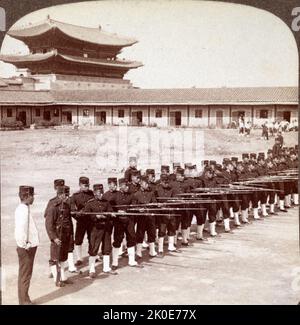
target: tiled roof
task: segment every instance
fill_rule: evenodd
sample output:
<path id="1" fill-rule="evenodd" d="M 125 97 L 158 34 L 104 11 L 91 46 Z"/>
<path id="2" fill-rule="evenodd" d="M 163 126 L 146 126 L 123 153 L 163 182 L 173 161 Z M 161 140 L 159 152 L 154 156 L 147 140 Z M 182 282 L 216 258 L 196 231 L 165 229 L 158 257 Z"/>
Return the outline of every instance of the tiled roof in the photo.
<path id="1" fill-rule="evenodd" d="M 295 87 L 282 87 L 274 88 L 268 87 L 260 88 L 201 88 L 179 89 L 121 89 L 97 91 L 96 90 L 88 91 L 74 91 L 70 90 L 60 91 L 54 91 L 55 100 L 60 103 L 67 102 L 105 103 L 134 104 L 191 104 L 235 104 L 239 103 L 242 104 L 285 103 L 297 103 L 298 99 L 298 89 Z"/>
<path id="2" fill-rule="evenodd" d="M 222 104 L 226 105 L 242 104 L 246 105 L 265 104 L 298 104 L 298 87 L 265 87 L 261 88 L 254 88 L 202 88 L 180 89 L 115 89 L 109 90 L 105 89 L 101 90 L 63 90 L 41 91 L 16 91 L 4 89 L 0 91 L 0 104 L 11 103 L 24 103 L 73 104 L 78 104 L 82 103 L 91 104 L 96 104 L 137 105 L 141 104 L 151 105 L 169 104 L 188 105 L 204 104 L 215 105 Z"/>
<path id="3" fill-rule="evenodd" d="M 134 61 L 120 60 L 109 61 L 104 59 L 91 58 L 87 58 L 75 56 L 61 54 L 56 51 L 49 51 L 51 52 L 25 55 L 20 56 L 16 55 L 0 55 L 0 60 L 9 63 L 14 64 L 18 66 L 25 66 L 31 62 L 42 62 L 51 59 L 55 58 L 63 61 L 81 63 L 89 65 L 93 65 L 109 67 L 114 67 L 126 69 L 138 68 L 138 67 L 142 66 L 142 63 Z"/>
<path id="4" fill-rule="evenodd" d="M 98 45 L 110 46 L 115 47 L 124 47 L 129 46 L 135 44 L 137 40 L 130 38 L 120 37 L 115 34 L 102 31 L 100 28 L 91 28 L 69 24 L 67 23 L 57 21 L 52 19 L 47 20 L 35 25 L 20 29 L 11 29 L 7 34 L 17 39 L 25 41 L 27 38 L 40 36 L 52 30 L 57 29 L 63 33 L 71 38 L 82 41 Z"/>

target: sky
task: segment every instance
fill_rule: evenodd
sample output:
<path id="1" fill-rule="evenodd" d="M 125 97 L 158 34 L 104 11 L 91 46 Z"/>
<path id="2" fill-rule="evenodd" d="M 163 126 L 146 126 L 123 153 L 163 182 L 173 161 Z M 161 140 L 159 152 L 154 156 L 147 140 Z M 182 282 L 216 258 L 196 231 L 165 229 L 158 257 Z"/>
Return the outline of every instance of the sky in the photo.
<path id="1" fill-rule="evenodd" d="M 141 0 L 110 0 L 108 1 L 93 1 L 68 5 L 63 5 L 45 9 L 29 14 L 16 23 L 12 28 L 17 28 L 43 20 L 49 15 L 53 19 L 89 27 L 97 27 L 101 25 L 103 30 L 125 36 L 136 38 L 140 42 L 123 50 L 119 57 L 143 62 L 144 66 L 128 73 L 125 79 L 130 79 L 135 87 L 149 88 L 229 87 L 298 86 L 298 55 L 296 43 L 293 35 L 284 22 L 269 12 L 247 6 L 217 2 L 204 1 L 176 0 L 145 1 Z M 6 36 L 1 50 L 2 54 L 25 54 L 29 51 L 23 43 Z M 7 77 L 14 74 L 14 67 L 0 62 L 0 76 Z"/>

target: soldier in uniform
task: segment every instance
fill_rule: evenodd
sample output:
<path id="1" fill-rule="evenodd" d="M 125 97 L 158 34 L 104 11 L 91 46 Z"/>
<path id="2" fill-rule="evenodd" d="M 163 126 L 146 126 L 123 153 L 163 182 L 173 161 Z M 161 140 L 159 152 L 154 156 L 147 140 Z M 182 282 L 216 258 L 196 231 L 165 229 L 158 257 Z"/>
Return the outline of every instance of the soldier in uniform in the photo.
<path id="1" fill-rule="evenodd" d="M 123 215 L 125 216 L 117 216 L 114 220 L 114 229 L 113 246 L 113 250 L 112 254 L 113 258 L 112 269 L 115 270 L 118 268 L 119 251 L 125 234 L 127 243 L 128 257 L 128 265 L 134 267 L 139 265 L 135 260 L 135 254 L 136 236 L 134 226 L 134 218 L 129 216 Z M 119 189 L 115 196 L 115 205 L 124 205 L 128 206 L 132 204 L 133 196 L 129 191 L 128 182 L 123 178 L 119 180 Z M 126 209 L 120 209 L 114 208 L 118 212 L 125 212 Z"/>
<path id="2" fill-rule="evenodd" d="M 249 202 L 250 201 L 249 196 L 248 194 L 240 194 L 239 196 L 240 200 L 240 204 L 242 216 L 242 223 L 245 224 L 249 224 L 248 216 Z M 238 161 L 237 164 L 236 170 L 237 176 L 237 180 L 239 181 L 243 181 L 248 180 L 249 176 L 246 169 L 245 170 L 244 164 L 242 161 Z"/>
<path id="3" fill-rule="evenodd" d="M 176 217 L 177 222 L 176 231 L 175 242 L 175 246 L 177 243 L 177 239 L 179 231 L 180 224 L 181 224 L 182 240 L 182 245 L 185 246 L 189 246 L 188 239 L 188 230 L 190 219 L 190 211 L 182 210 L 182 211 L 178 213 L 181 214 L 181 217 Z M 185 180 L 184 173 L 184 169 L 180 168 L 177 168 L 176 173 L 176 180 L 170 183 L 170 184 L 173 189 L 174 193 L 175 196 L 179 194 L 188 193 L 192 192 L 191 191 L 190 183 L 189 182 Z"/>
<path id="4" fill-rule="evenodd" d="M 68 257 L 68 253 L 73 231 L 73 227 L 70 206 L 67 201 L 68 201 L 70 190 L 68 186 L 57 186 L 57 196 L 55 200 L 54 199 L 46 211 L 45 220 L 46 231 L 51 242 L 51 249 L 50 260 L 51 270 L 56 286 L 61 287 L 67 284 L 72 284 L 72 282 L 67 279 L 64 268 L 65 268 Z"/>
<path id="5" fill-rule="evenodd" d="M 164 174 L 170 176 L 170 167 L 167 165 L 162 165 L 161 168 L 161 174 Z"/>
<path id="6" fill-rule="evenodd" d="M 138 257 L 142 258 L 142 245 L 145 233 L 147 232 L 148 241 L 149 245 L 149 253 L 151 257 L 155 257 L 157 254 L 155 250 L 156 225 L 155 223 L 156 219 L 155 216 L 144 216 L 142 215 L 137 218 L 137 230 L 136 235 L 137 247 L 137 251 L 136 253 Z M 149 189 L 148 179 L 145 175 L 141 179 L 141 184 L 140 188 L 137 192 L 133 194 L 133 204 L 142 204 L 155 203 L 156 201 L 155 193 Z"/>
<path id="7" fill-rule="evenodd" d="M 173 163 L 173 172 L 174 173 L 170 174 L 169 181 L 171 181 L 171 182 L 176 180 L 176 174 L 177 168 L 181 168 L 181 164 L 179 163 Z"/>
<path id="8" fill-rule="evenodd" d="M 221 202 L 217 204 L 217 209 L 220 209 L 222 212 L 225 231 L 225 232 L 229 233 L 233 233 L 232 232 L 230 228 L 230 218 L 229 220 L 230 214 L 230 206 L 228 201 L 229 197 L 225 194 L 220 195 L 216 198 L 222 200 Z M 227 173 L 223 170 L 221 165 L 217 165 L 216 168 L 215 172 L 216 182 L 218 187 L 224 184 L 228 185 L 230 182 L 230 174 Z"/>
<path id="9" fill-rule="evenodd" d="M 89 178 L 85 177 L 79 177 L 79 184 L 80 190 L 72 195 L 70 202 L 72 212 L 77 212 L 74 218 L 77 222 L 75 234 L 75 247 L 77 258 L 76 266 L 79 266 L 83 264 L 82 253 L 82 245 L 85 234 L 87 234 L 88 242 L 90 238 L 90 231 L 91 225 L 90 218 L 85 215 L 80 215 L 80 213 L 84 208 L 87 201 L 94 197 L 93 191 L 89 190 Z"/>
<path id="10" fill-rule="evenodd" d="M 71 235 L 69 248 L 68 255 L 68 269 L 70 273 L 78 273 L 78 271 L 74 264 L 74 253 L 73 255 L 74 247 L 74 232 L 72 229 L 72 235 Z M 55 180 L 54 181 L 54 190 L 57 191 L 57 188 L 61 186 L 65 186 L 65 180 L 63 179 L 57 179 Z M 51 205 L 57 201 L 57 194 L 56 196 L 49 200 L 44 215 L 45 218 L 47 213 L 47 212 Z M 52 276 L 52 272 L 50 272 L 50 279 Z M 49 266 L 51 270 L 51 265 L 49 265 Z"/>
<path id="11" fill-rule="evenodd" d="M 168 252 L 179 252 L 174 245 L 175 241 L 176 225 L 176 217 L 172 216 L 164 216 L 159 218 L 159 235 L 158 254 L 161 258 L 163 255 L 164 237 L 168 234 Z M 155 193 L 156 197 L 160 197 L 173 198 L 174 194 L 173 190 L 169 183 L 170 176 L 166 175 L 160 175 L 160 181 L 156 188 Z"/>
<path id="12" fill-rule="evenodd" d="M 205 223 L 206 217 L 207 214 L 208 216 L 210 231 L 210 236 L 214 237 L 218 235 L 215 229 L 216 225 L 216 220 L 217 208 L 216 203 L 210 202 L 212 203 L 206 204 L 204 206 L 205 210 L 202 210 L 203 216 L 203 220 L 198 220 L 201 225 Z M 211 166 L 205 168 L 202 179 L 204 188 L 212 188 L 217 187 L 217 183 L 215 178 L 214 175 L 214 170 Z M 211 197 L 207 196 L 209 197 L 205 197 L 205 199 L 209 199 Z M 212 199 L 216 199 L 213 196 Z"/>
<path id="13" fill-rule="evenodd" d="M 95 264 L 97 255 L 101 244 L 102 244 L 103 266 L 103 272 L 109 274 L 117 274 L 110 267 L 110 254 L 112 250 L 111 240 L 113 225 L 112 216 L 106 216 L 101 213 L 113 211 L 112 207 L 109 201 L 104 199 L 104 190 L 102 184 L 95 184 L 93 187 L 94 197 L 89 200 L 86 204 L 84 208 L 84 212 L 89 213 L 99 213 L 90 215 L 91 221 L 91 229 L 88 253 L 89 253 L 89 274 L 90 278 L 96 278 Z"/>
<path id="14" fill-rule="evenodd" d="M 153 169 L 147 169 L 145 174 L 148 178 L 149 187 L 151 191 L 155 191 L 156 187 L 158 183 L 158 181 L 156 181 L 155 176 L 155 170 Z"/>
<path id="15" fill-rule="evenodd" d="M 129 166 L 126 170 L 124 175 L 124 179 L 125 178 L 127 182 L 131 182 L 132 180 L 132 173 L 137 171 L 137 158 L 135 157 L 130 157 L 129 160 Z"/>
<path id="16" fill-rule="evenodd" d="M 135 170 L 137 171 L 131 171 L 131 182 L 129 182 L 129 190 L 130 194 L 133 194 L 137 192 L 140 188 L 140 181 L 141 175 L 140 171 Z M 128 182 L 126 178 L 125 178 L 127 182 Z"/>

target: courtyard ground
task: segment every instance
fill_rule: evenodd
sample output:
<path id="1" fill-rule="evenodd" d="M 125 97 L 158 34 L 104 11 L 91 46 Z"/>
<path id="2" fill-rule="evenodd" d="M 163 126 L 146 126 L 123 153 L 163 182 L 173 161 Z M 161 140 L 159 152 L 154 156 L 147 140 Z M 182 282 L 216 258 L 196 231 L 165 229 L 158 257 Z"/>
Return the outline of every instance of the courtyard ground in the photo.
<path id="1" fill-rule="evenodd" d="M 168 255 L 161 259 L 148 259 L 145 251 L 144 269 L 133 269 L 126 266 L 126 259 L 120 260 L 121 267 L 118 276 L 106 276 L 101 273 L 101 264 L 97 266 L 99 273 L 98 278 L 91 280 L 87 277 L 87 264 L 82 270 L 84 275 L 72 277 L 75 284 L 59 289 L 54 287 L 52 280 L 48 278 L 49 241 L 44 226 L 43 212 L 48 200 L 54 196 L 52 184 L 55 178 L 64 178 L 73 191 L 77 190 L 78 177 L 82 175 L 90 176 L 91 183 L 102 181 L 105 185 L 107 176 L 120 176 L 123 171 L 108 164 L 104 168 L 99 162 L 110 155 L 102 151 L 108 146 L 99 140 L 107 130 L 99 128 L 88 130 L 34 130 L 1 132 L 1 248 L 2 304 L 17 304 L 17 258 L 13 233 L 14 225 L 14 210 L 18 202 L 18 185 L 29 184 L 35 186 L 36 194 L 35 201 L 32 211 L 40 233 L 41 242 L 37 254 L 30 293 L 33 300 L 40 304 L 237 304 L 297 304 L 300 299 L 299 225 L 298 209 L 289 210 L 289 213 L 271 217 L 236 230 L 234 234 L 225 234 L 204 244 L 194 242 L 194 247 L 184 248 L 181 255 Z M 256 130 L 249 138 L 237 137 L 237 130 L 204 130 L 203 135 L 203 155 L 196 160 L 213 159 L 221 161 L 223 157 L 240 156 L 244 152 L 254 152 L 265 151 L 274 144 L 274 137 L 267 141 L 260 139 L 260 130 Z M 298 134 L 294 132 L 284 135 L 287 146 L 297 144 Z M 155 129 L 148 129 L 150 133 L 156 133 Z M 123 167 L 127 165 L 124 160 Z"/>

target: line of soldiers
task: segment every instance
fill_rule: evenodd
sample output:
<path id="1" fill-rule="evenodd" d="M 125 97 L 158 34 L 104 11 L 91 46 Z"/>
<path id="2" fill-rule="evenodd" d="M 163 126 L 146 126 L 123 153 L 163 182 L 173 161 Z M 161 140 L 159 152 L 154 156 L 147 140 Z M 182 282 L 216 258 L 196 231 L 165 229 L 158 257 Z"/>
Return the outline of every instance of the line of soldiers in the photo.
<path id="1" fill-rule="evenodd" d="M 206 160 L 202 161 L 202 172 L 198 173 L 196 165 L 186 163 L 183 169 L 179 163 L 173 163 L 173 174 L 168 166 L 161 166 L 160 180 L 156 180 L 155 169 L 147 169 L 143 175 L 137 168 L 137 158 L 131 157 L 129 161 L 130 165 L 122 179 L 107 178 L 108 189 L 105 193 L 103 184 L 94 184 L 91 191 L 89 179 L 85 177 L 79 177 L 79 191 L 70 196 L 70 189 L 62 179 L 54 180 L 55 197 L 49 201 L 45 213 L 45 225 L 51 243 L 50 252 L 50 269 L 56 285 L 63 286 L 71 282 L 67 278 L 64 269 L 68 267 L 70 273 L 79 272 L 77 268 L 83 264 L 82 244 L 86 234 L 88 239 L 89 277 L 96 278 L 96 271 L 95 267 L 100 247 L 103 260 L 103 272 L 115 275 L 123 245 L 127 247 L 128 265 L 132 267 L 144 267 L 140 262 L 143 254 L 143 247 L 148 246 L 150 257 L 164 257 L 164 241 L 167 234 L 168 240 L 167 250 L 172 253 L 182 253 L 178 248 L 178 240 L 181 239 L 181 247 L 187 247 L 191 245 L 190 231 L 193 218 L 197 220 L 197 230 L 196 239 L 200 241 L 207 240 L 203 233 L 205 225 L 208 221 L 210 237 L 218 236 L 216 229 L 216 221 L 224 223 L 225 232 L 232 233 L 230 219 L 236 227 L 249 223 L 249 209 L 252 208 L 254 221 L 276 213 L 275 208 L 277 203 L 279 211 L 286 212 L 292 205 L 298 205 L 298 185 L 296 181 L 279 182 L 268 184 L 274 191 L 261 190 L 249 192 L 215 193 L 212 189 L 273 174 L 282 170 L 298 168 L 298 146 L 287 148 L 279 148 L 277 143 L 265 153 L 243 154 L 240 162 L 238 157 L 224 158 L 222 164 Z M 203 192 L 201 198 L 205 200 L 193 206 L 175 205 L 160 206 L 158 202 L 191 194 L 194 189 L 209 189 Z M 74 233 L 72 217 L 76 220 L 76 228 Z M 76 263 L 74 263 L 74 250 L 76 255 Z M 267 212 L 267 202 L 270 208 Z"/>

